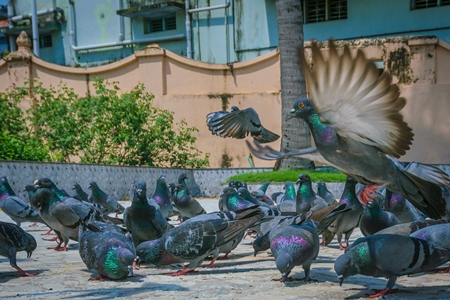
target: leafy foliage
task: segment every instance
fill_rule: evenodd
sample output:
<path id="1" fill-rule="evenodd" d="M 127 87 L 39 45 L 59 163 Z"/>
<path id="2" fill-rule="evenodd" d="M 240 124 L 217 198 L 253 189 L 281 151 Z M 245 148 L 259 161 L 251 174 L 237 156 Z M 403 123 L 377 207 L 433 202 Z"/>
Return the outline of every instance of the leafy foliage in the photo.
<path id="1" fill-rule="evenodd" d="M 24 121 L 24 117 L 22 109 L 18 106 L 22 98 L 27 95 L 26 89 L 13 87 L 4 92 L 0 92 L 0 160 L 28 160 L 41 161 L 48 160 L 47 149 L 39 139 L 32 137 L 30 132 Z"/>
<path id="2" fill-rule="evenodd" d="M 93 83 L 95 90 L 94 95 L 80 98 L 73 89 L 62 83 L 55 87 L 51 86 L 47 88 L 37 81 L 33 83 L 34 100 L 32 106 L 28 111 L 28 120 L 31 126 L 36 129 L 33 133 L 36 140 L 42 140 L 48 151 L 51 161 L 69 162 L 77 157 L 84 163 L 131 165 L 142 165 L 162 167 L 193 168 L 209 166 L 209 154 L 204 155 L 195 148 L 196 137 L 192 134 L 199 130 L 194 127 L 188 127 L 187 123 L 183 120 L 174 125 L 174 112 L 157 108 L 152 106 L 153 95 L 145 91 L 145 87 L 141 84 L 137 85 L 132 91 L 121 93 L 117 83 L 111 83 L 99 78 L 95 78 Z"/>

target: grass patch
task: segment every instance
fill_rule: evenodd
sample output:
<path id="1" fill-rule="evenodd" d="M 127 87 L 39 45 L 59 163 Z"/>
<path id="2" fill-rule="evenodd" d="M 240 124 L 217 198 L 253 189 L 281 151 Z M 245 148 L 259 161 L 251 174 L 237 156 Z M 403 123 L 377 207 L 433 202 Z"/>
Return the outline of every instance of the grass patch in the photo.
<path id="1" fill-rule="evenodd" d="M 341 172 L 332 170 L 318 170 L 314 171 L 299 169 L 288 169 L 286 170 L 279 171 L 257 172 L 251 172 L 239 174 L 232 176 L 227 179 L 227 183 L 231 180 L 244 182 L 249 183 L 260 183 L 269 180 L 272 182 L 282 182 L 289 181 L 296 182 L 298 178 L 298 175 L 305 173 L 311 177 L 312 182 L 324 181 L 325 182 L 345 182 L 347 176 Z"/>

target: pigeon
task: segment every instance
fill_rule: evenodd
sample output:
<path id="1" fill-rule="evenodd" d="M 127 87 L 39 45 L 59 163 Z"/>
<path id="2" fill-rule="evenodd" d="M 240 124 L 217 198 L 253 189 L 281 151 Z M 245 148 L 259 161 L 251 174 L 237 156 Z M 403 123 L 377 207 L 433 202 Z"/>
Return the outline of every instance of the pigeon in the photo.
<path id="1" fill-rule="evenodd" d="M 271 182 L 272 181 L 266 181 L 256 190 L 251 192 L 251 195 L 260 201 L 269 205 L 270 206 L 274 206 L 275 204 L 275 202 L 267 195 L 266 194 L 267 189 Z"/>
<path id="2" fill-rule="evenodd" d="M 86 212 L 82 202 L 72 198 L 75 204 L 79 204 L 79 207 L 62 200 L 52 190 L 45 188 L 41 188 L 36 191 L 31 200 L 31 203 L 35 206 L 39 208 L 39 212 L 42 218 L 48 226 L 54 230 L 58 237 L 59 241 L 58 246 L 47 249 L 53 249 L 57 251 L 67 251 L 67 246 L 69 239 L 76 241 L 78 241 L 78 228 L 80 224 L 84 224 L 96 215 L 95 209 L 91 208 Z"/>
<path id="3" fill-rule="evenodd" d="M 270 244 L 274 237 L 283 230 L 283 228 L 292 224 L 300 225 L 309 220 L 313 220 L 318 222 L 316 229 L 317 229 L 318 235 L 328 228 L 339 216 L 339 215 L 349 211 L 350 209 L 346 208 L 346 204 L 336 203 L 313 213 L 308 212 L 295 216 L 276 216 L 271 220 L 261 224 L 260 227 L 260 236 L 256 238 L 252 244 L 254 251 L 254 257 L 260 251 L 266 250 L 270 248 Z"/>
<path id="4" fill-rule="evenodd" d="M 177 209 L 181 215 L 184 221 L 195 216 L 202 214 L 206 214 L 205 210 L 196 199 L 193 198 L 188 192 L 186 188 L 183 184 L 177 184 L 175 191 L 174 200 L 174 204 Z"/>
<path id="5" fill-rule="evenodd" d="M 252 108 L 241 110 L 236 106 L 232 106 L 231 112 L 226 112 L 222 111 L 209 113 L 206 118 L 208 127 L 212 134 L 225 138 L 230 137 L 238 139 L 242 139 L 250 134 L 253 138 L 261 143 L 268 143 L 273 142 L 279 139 L 279 135 L 272 132 L 263 127 L 256 111 Z"/>
<path id="6" fill-rule="evenodd" d="M 333 194 L 328 190 L 325 182 L 317 182 L 317 195 L 318 195 L 322 198 L 330 205 L 336 202 L 336 200 Z"/>
<path id="7" fill-rule="evenodd" d="M 364 207 L 363 206 L 358 199 L 356 195 L 355 190 L 357 182 L 352 178 L 348 176 L 346 180 L 343 192 L 339 201 L 339 203 L 345 203 L 347 208 L 351 210 L 344 214 L 340 215 L 332 225 L 330 229 L 331 233 L 328 237 L 325 233 L 325 245 L 328 245 L 332 240 L 335 234 L 336 235 L 341 250 L 345 250 L 348 246 L 350 237 L 354 230 L 359 224 L 362 215 L 364 211 Z M 342 243 L 342 236 L 344 235 L 345 247 Z"/>
<path id="8" fill-rule="evenodd" d="M 157 203 L 162 214 L 165 219 L 169 218 L 174 215 L 173 208 L 173 206 L 170 200 L 171 194 L 168 187 L 165 179 L 165 175 L 161 174 L 157 180 L 156 184 L 156 188 L 154 193 L 150 199 L 148 200 L 150 203 L 153 201 Z"/>
<path id="9" fill-rule="evenodd" d="M 334 267 L 341 286 L 345 279 L 351 276 L 359 274 L 367 276 L 380 277 L 384 277 L 388 278 L 388 282 L 386 286 L 383 290 L 376 291 L 376 294 L 369 297 L 382 297 L 386 294 L 394 292 L 393 287 L 398 276 L 414 274 L 431 270 L 448 261 L 450 257 L 450 250 L 435 247 L 429 243 L 423 240 L 407 236 L 384 234 L 380 234 L 357 239 L 345 253 L 337 258 L 335 262 Z"/>
<path id="10" fill-rule="evenodd" d="M 34 184 L 36 188 L 46 188 L 52 190 L 58 197 L 58 198 L 62 200 L 68 197 L 72 197 L 66 193 L 65 192 L 63 189 L 59 189 L 56 185 L 51 179 L 44 177 L 34 181 Z"/>
<path id="11" fill-rule="evenodd" d="M 446 224 L 441 224 L 425 227 L 412 233 L 410 236 L 413 237 L 425 240 L 429 243 L 436 247 L 442 248 L 450 250 L 450 223 L 444 223 Z M 450 273 L 450 266 L 445 269 L 446 270 L 440 271 L 446 273 Z"/>
<path id="12" fill-rule="evenodd" d="M 284 187 L 285 192 L 283 197 L 278 205 L 281 212 L 284 213 L 297 213 L 297 197 L 294 185 L 291 181 L 286 181 Z"/>
<path id="13" fill-rule="evenodd" d="M 90 182 L 90 183 L 88 188 L 91 189 L 92 193 L 92 202 L 96 204 L 101 206 L 103 209 L 103 213 L 107 214 L 116 212 L 116 217 L 117 217 L 119 213 L 123 213 L 125 208 L 115 199 L 112 196 L 108 195 L 102 190 L 100 188 L 95 181 Z"/>
<path id="14" fill-rule="evenodd" d="M 399 219 L 392 213 L 387 211 L 382 210 L 381 206 L 379 202 L 379 197 L 372 200 L 362 204 L 366 205 L 364 212 L 361 218 L 359 226 L 361 231 L 364 236 L 372 235 L 379 231 L 384 229 L 401 223 Z M 361 200 L 362 202 L 365 200 Z"/>
<path id="15" fill-rule="evenodd" d="M 179 175 L 177 180 L 178 184 L 180 184 L 184 185 L 184 186 L 189 193 L 190 195 L 190 190 L 186 182 L 187 176 L 187 174 L 183 172 Z"/>
<path id="16" fill-rule="evenodd" d="M 446 215 L 442 218 L 449 220 L 450 220 L 450 187 L 446 186 L 441 186 L 441 189 L 443 194 L 443 198 L 446 202 Z"/>
<path id="17" fill-rule="evenodd" d="M 255 205 L 259 205 L 263 206 L 270 207 L 270 205 L 266 203 L 259 200 L 253 196 L 252 195 L 245 187 L 241 187 L 238 189 L 238 193 L 241 198 L 247 201 L 251 202 Z"/>
<path id="18" fill-rule="evenodd" d="M 135 257 L 135 248 L 130 240 L 126 237 L 121 229 L 117 226 L 113 224 L 107 224 L 95 221 L 89 223 L 90 227 L 86 227 L 85 225 L 81 225 L 79 231 L 79 253 L 82 260 L 88 268 L 97 271 L 99 276 L 89 280 L 101 280 L 105 278 L 114 280 L 118 280 L 127 278 L 129 274 L 133 275 L 133 264 Z M 96 230 L 92 230 L 92 226 L 95 226 Z"/>
<path id="19" fill-rule="evenodd" d="M 223 190 L 219 200 L 219 209 L 222 211 L 235 211 L 255 206 L 255 204 L 240 197 L 238 193 L 235 188 L 229 187 L 225 187 Z"/>
<path id="20" fill-rule="evenodd" d="M 375 235 L 382 234 L 393 234 L 409 236 L 410 235 L 414 232 L 426 227 L 440 224 L 444 224 L 450 222 L 449 220 L 439 219 L 441 220 L 428 219 L 426 219 L 422 221 L 417 221 L 405 223 L 402 223 L 386 228 L 375 233 Z"/>
<path id="21" fill-rule="evenodd" d="M 418 212 L 414 206 L 401 194 L 392 192 L 386 189 L 383 206 L 384 210 L 392 213 L 399 219 L 401 223 L 425 220 L 426 216 Z"/>
<path id="22" fill-rule="evenodd" d="M 78 183 L 75 183 L 72 188 L 75 192 L 76 194 L 72 197 L 79 200 L 90 202 L 88 201 L 90 200 L 89 196 L 82 188 Z M 92 201 L 92 198 L 91 199 Z"/>
<path id="23" fill-rule="evenodd" d="M 28 273 L 23 270 L 17 266 L 16 253 L 20 251 L 27 251 L 27 258 L 31 257 L 33 251 L 36 249 L 37 245 L 35 238 L 17 225 L 10 223 L 0 221 L 0 255 L 8 258 L 11 266 L 17 270 L 21 276 L 34 276 L 37 274 Z"/>
<path id="24" fill-rule="evenodd" d="M 313 190 L 310 176 L 306 174 L 299 174 L 297 184 L 299 184 L 299 187 L 297 191 L 296 204 L 296 211 L 298 215 L 305 212 L 312 212 L 317 211 L 329 205 L 325 200 L 316 194 Z"/>
<path id="25" fill-rule="evenodd" d="M 192 221 L 183 222 L 181 225 L 170 230 L 162 237 L 156 240 L 141 243 L 136 249 L 137 262 L 143 262 L 150 263 L 158 267 L 171 264 L 185 262 L 189 262 L 189 265 L 184 269 L 168 275 L 177 276 L 192 272 L 208 256 L 216 252 L 218 248 L 226 244 L 247 229 L 264 216 L 260 208 L 255 207 L 236 212 L 235 220 L 231 221 L 220 218 L 212 218 L 208 220 Z"/>
<path id="26" fill-rule="evenodd" d="M 36 187 L 33 185 L 27 185 L 24 187 L 24 191 L 27 192 L 28 197 L 27 202 L 30 203 L 32 197 L 36 190 Z"/>
<path id="27" fill-rule="evenodd" d="M 305 149 L 277 151 L 269 147 L 247 142 L 252 154 L 258 158 L 274 160 L 297 155 L 329 165 L 356 179 L 360 183 L 373 187 L 384 185 L 387 189 L 405 196 L 416 208 L 432 218 L 438 219 L 445 214 L 445 205 L 439 185 L 449 185 L 450 179 L 446 173 L 433 166 L 415 163 L 419 172 L 404 168 L 396 159 L 405 154 L 413 140 L 412 130 L 403 119 L 400 110 L 407 104 L 404 98 L 399 97 L 399 87 L 391 82 L 391 77 L 386 71 L 380 75 L 375 63 L 365 57 L 362 50 L 358 49 L 356 57 L 352 57 L 349 47 L 345 46 L 340 56 L 334 43 L 329 41 L 329 59 L 325 59 L 316 43 L 312 43 L 312 50 L 314 58 L 314 71 L 310 70 L 303 55 L 300 55 L 307 85 L 307 89 L 311 98 L 299 98 L 285 119 L 302 118 L 309 126 L 316 146 Z M 364 197 L 370 198 L 370 193 Z"/>
<path id="28" fill-rule="evenodd" d="M 10 186 L 6 176 L 2 176 L 0 180 L 0 209 L 7 215 L 20 227 L 22 222 L 38 222 L 43 223 L 42 219 L 37 211 L 33 210 L 31 206 L 22 199 L 17 196 Z"/>
<path id="29" fill-rule="evenodd" d="M 171 227 L 164 217 L 161 211 L 148 203 L 146 192 L 147 192 L 146 184 L 144 181 L 136 180 L 135 183 L 134 194 L 135 192 L 131 206 L 126 208 L 124 212 L 124 222 L 126 227 L 133 237 L 134 247 L 145 241 L 154 240 L 161 237 L 164 233 L 168 231 Z"/>
<path id="30" fill-rule="evenodd" d="M 276 266 L 281 274 L 280 282 L 285 282 L 293 279 L 289 275 L 295 266 L 302 266 L 304 270 L 304 277 L 300 280 L 309 281 L 313 280 L 309 277 L 312 261 L 316 259 L 319 252 L 319 240 L 314 221 L 310 220 L 300 225 L 292 224 L 282 229 L 282 230 L 271 242 L 270 249 L 276 260 Z"/>

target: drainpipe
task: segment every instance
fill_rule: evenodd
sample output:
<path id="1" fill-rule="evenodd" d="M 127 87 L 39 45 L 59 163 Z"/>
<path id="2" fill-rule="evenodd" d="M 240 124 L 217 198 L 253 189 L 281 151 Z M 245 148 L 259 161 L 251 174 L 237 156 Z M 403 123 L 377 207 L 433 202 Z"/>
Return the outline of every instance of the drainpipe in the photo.
<path id="1" fill-rule="evenodd" d="M 31 18 L 32 25 L 32 29 L 33 47 L 33 51 L 36 56 L 39 57 L 39 37 L 38 22 L 37 7 L 36 0 L 32 0 L 31 2 L 32 20 Z"/>
<path id="2" fill-rule="evenodd" d="M 226 4 L 220 5 L 205 7 L 190 9 L 189 6 L 189 0 L 185 0 L 186 20 L 186 33 L 187 53 L 187 57 L 192 59 L 191 30 L 190 13 L 196 13 L 205 11 L 209 11 L 219 9 L 228 8 L 230 5 L 230 0 L 226 0 Z M 198 23 L 198 18 L 197 21 Z"/>
<path id="3" fill-rule="evenodd" d="M 186 21 L 185 25 L 186 27 L 186 36 L 187 54 L 187 58 L 193 59 L 192 58 L 192 52 L 193 54 L 191 40 L 192 39 L 191 28 L 191 23 L 189 11 L 189 0 L 185 0 Z"/>
<path id="4" fill-rule="evenodd" d="M 7 2 L 7 12 L 9 27 L 10 29 L 14 28 L 13 21 L 12 23 L 12 18 L 14 15 L 14 10 L 13 5 L 11 0 Z M 17 50 L 14 36 L 10 35 L 8 36 L 9 40 L 10 50 L 11 52 L 15 52 Z"/>
<path id="5" fill-rule="evenodd" d="M 49 9 L 38 11 L 37 12 L 37 16 L 41 16 L 61 11 L 61 9 L 60 8 L 56 8 L 54 9 Z M 14 22 L 20 21 L 26 19 L 31 19 L 33 16 L 33 14 L 31 13 L 27 15 L 20 15 L 12 17 L 11 20 Z"/>
<path id="6" fill-rule="evenodd" d="M 124 17 L 120 15 L 119 18 L 119 24 L 118 28 L 119 32 L 118 37 L 118 41 L 123 41 L 124 39 Z M 118 0 L 118 10 L 122 10 L 123 9 L 123 5 L 122 0 Z"/>

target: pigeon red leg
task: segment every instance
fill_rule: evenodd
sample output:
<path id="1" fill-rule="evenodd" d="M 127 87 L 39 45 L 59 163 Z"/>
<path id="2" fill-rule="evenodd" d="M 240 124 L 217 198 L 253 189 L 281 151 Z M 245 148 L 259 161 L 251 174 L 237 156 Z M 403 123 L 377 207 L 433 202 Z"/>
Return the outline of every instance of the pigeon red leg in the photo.
<path id="1" fill-rule="evenodd" d="M 377 195 L 376 190 L 380 189 L 379 188 L 384 186 L 385 185 L 378 186 L 380 185 L 369 185 L 362 190 L 359 196 L 359 197 L 361 201 L 365 205 L 367 205 L 367 202 L 372 201 Z"/>
<path id="2" fill-rule="evenodd" d="M 339 242 L 339 246 L 341 251 L 347 250 L 345 249 L 348 247 L 348 243 L 346 247 L 343 246 L 341 242 Z"/>
<path id="3" fill-rule="evenodd" d="M 38 274 L 32 273 L 28 273 L 23 270 L 19 267 L 17 266 L 15 257 L 14 257 L 10 259 L 10 265 L 18 271 L 20 276 L 24 276 L 31 277 L 35 276 Z"/>
<path id="4" fill-rule="evenodd" d="M 59 242 L 57 246 L 53 247 L 47 247 L 47 249 L 57 250 L 57 251 L 62 248 L 61 245 L 63 242 L 62 240 L 61 242 Z"/>
<path id="5" fill-rule="evenodd" d="M 57 241 L 58 239 L 56 236 L 55 237 L 48 239 L 43 238 L 43 240 L 48 241 Z"/>
<path id="6" fill-rule="evenodd" d="M 398 291 L 398 289 L 395 289 L 385 288 L 381 290 L 374 290 L 375 292 L 375 294 L 369 295 L 369 298 L 376 298 L 383 297 L 383 299 L 386 294 L 392 294 Z"/>
<path id="7" fill-rule="evenodd" d="M 224 256 L 216 258 L 219 260 L 224 259 L 229 259 L 228 255 L 231 253 L 229 252 L 224 255 Z"/>
<path id="8" fill-rule="evenodd" d="M 101 275 L 97 276 L 99 277 L 94 277 L 89 279 L 89 281 L 103 281 L 104 277 Z"/>
<path id="9" fill-rule="evenodd" d="M 37 223 L 32 223 L 34 224 L 30 224 L 29 227 L 38 227 Z"/>
<path id="10" fill-rule="evenodd" d="M 450 266 L 445 269 L 440 271 L 440 273 L 450 273 Z"/>
<path id="11" fill-rule="evenodd" d="M 195 269 L 188 268 L 184 268 L 184 269 L 178 271 L 174 273 L 167 274 L 167 276 L 171 276 L 173 277 L 183 275 L 189 273 L 194 272 Z"/>
<path id="12" fill-rule="evenodd" d="M 50 235 L 52 231 L 52 229 L 50 229 L 45 233 L 41 235 Z"/>
<path id="13" fill-rule="evenodd" d="M 205 267 L 207 268 L 213 268 L 216 260 L 218 258 L 213 258 L 210 263 Z"/>

